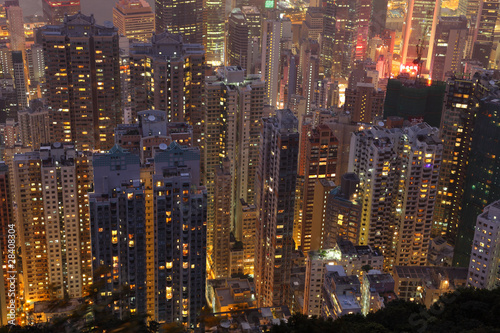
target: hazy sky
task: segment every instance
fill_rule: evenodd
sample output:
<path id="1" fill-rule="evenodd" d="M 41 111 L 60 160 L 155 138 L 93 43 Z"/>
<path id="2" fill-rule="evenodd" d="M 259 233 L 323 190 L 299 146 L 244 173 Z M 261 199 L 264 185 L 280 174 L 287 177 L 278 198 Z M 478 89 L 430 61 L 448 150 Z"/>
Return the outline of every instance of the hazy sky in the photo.
<path id="1" fill-rule="evenodd" d="M 82 12 L 85 14 L 89 14 L 93 13 L 98 23 L 101 23 L 106 20 L 112 21 L 112 9 L 116 1 L 114 0 L 80 0 L 81 2 Z M 24 16 L 35 14 L 42 14 L 42 0 L 19 0 L 20 4 L 23 9 Z M 152 7 L 154 10 L 154 0 L 146 0 Z M 4 0 L 0 0 L 0 2 L 4 3 Z"/>

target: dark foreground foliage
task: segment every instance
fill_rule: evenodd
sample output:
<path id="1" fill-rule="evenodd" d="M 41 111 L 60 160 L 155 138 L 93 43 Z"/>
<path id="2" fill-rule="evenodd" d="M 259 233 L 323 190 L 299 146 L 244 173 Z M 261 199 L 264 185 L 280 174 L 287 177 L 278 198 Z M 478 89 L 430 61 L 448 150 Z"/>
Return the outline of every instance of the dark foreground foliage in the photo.
<path id="1" fill-rule="evenodd" d="M 417 333 L 434 332 L 500 333 L 500 288 L 492 291 L 467 288 L 443 296 L 429 309 L 415 303 L 398 300 L 388 303 L 385 308 L 370 314 L 365 317 L 361 315 L 350 315 L 344 316 L 334 321 L 317 318 L 308 319 L 305 315 L 296 314 L 291 317 L 288 322 L 278 326 L 272 326 L 271 333 L 321 333 L 325 332 L 346 333 L 390 333 L 413 332 Z"/>
<path id="2" fill-rule="evenodd" d="M 304 315 L 296 314 L 289 318 L 288 322 L 271 328 L 271 333 L 323 333 L 327 332 L 344 333 L 395 333 L 410 332 L 414 333 L 435 332 L 500 333 L 500 288 L 491 291 L 466 288 L 442 296 L 436 304 L 429 309 L 415 303 L 398 300 L 388 303 L 385 308 L 365 317 L 359 314 L 344 316 L 334 321 L 320 318 L 313 318 L 309 319 Z M 180 333 L 185 331 L 183 326 L 173 323 L 159 326 L 155 321 L 147 324 L 145 316 L 135 316 L 122 320 L 115 319 L 111 316 L 100 316 L 96 314 L 88 321 L 84 319 L 85 311 L 81 311 L 53 323 L 27 327 L 7 326 L 0 328 L 0 333 L 32 333 L 73 332 L 97 332 L 150 333 L 163 332 Z M 77 328 L 73 325 L 82 321 L 86 323 Z"/>

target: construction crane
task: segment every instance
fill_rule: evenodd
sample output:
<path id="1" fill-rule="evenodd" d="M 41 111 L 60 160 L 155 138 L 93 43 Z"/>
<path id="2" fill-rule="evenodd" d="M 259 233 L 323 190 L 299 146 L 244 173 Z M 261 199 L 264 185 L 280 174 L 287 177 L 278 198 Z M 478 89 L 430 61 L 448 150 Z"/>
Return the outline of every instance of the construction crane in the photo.
<path id="1" fill-rule="evenodd" d="M 417 57 L 413 62 L 413 64 L 417 65 L 418 70 L 417 71 L 417 78 L 420 77 L 422 70 L 423 61 L 422 58 L 423 50 L 425 49 L 423 45 L 424 41 L 423 37 L 422 39 L 419 39 L 419 41 L 416 46 L 416 51 Z"/>

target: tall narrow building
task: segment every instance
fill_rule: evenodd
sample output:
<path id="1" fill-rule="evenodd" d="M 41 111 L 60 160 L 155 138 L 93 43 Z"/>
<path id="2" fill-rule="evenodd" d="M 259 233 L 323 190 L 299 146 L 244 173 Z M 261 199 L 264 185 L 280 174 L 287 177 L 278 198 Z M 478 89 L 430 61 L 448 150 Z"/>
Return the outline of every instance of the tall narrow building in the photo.
<path id="1" fill-rule="evenodd" d="M 214 278 L 219 278 L 230 277 L 230 260 L 229 256 L 230 248 L 231 218 L 232 180 L 230 169 L 230 163 L 229 159 L 225 159 L 222 166 L 216 169 L 215 182 L 214 204 L 215 208 L 215 218 L 213 230 L 213 247 L 212 254 Z"/>
<path id="2" fill-rule="evenodd" d="M 226 20 L 225 13 L 226 1 L 230 0 L 204 0 L 203 19 L 203 42 L 206 52 L 206 58 L 207 64 L 214 66 L 214 67 L 224 65 L 225 45 L 225 24 Z"/>
<path id="3" fill-rule="evenodd" d="M 329 127 L 325 125 L 319 125 L 306 134 L 302 132 L 301 139 L 306 142 L 300 144 L 305 148 L 301 153 L 301 160 L 304 159 L 304 170 L 299 171 L 304 174 L 302 197 L 301 236 L 300 245 L 304 253 L 314 250 L 319 250 L 319 243 L 311 241 L 313 237 L 317 236 L 312 234 L 313 228 L 314 193 L 317 179 L 336 180 L 336 173 L 338 146 L 338 141 Z"/>
<path id="4" fill-rule="evenodd" d="M 12 51 L 12 58 L 14 74 L 14 82 L 16 93 L 18 110 L 25 110 L 28 106 L 28 78 L 25 71 L 24 52 L 20 51 Z"/>
<path id="5" fill-rule="evenodd" d="M 75 150 L 74 144 L 55 143 L 49 146 L 42 146 L 39 150 L 14 156 L 13 165 L 13 184 L 15 195 L 14 203 L 17 207 L 15 218 L 22 258 L 22 280 L 23 290 L 19 292 L 28 305 L 38 301 L 47 301 L 54 298 L 79 298 L 86 295 L 87 288 L 92 282 L 90 246 L 90 231 L 88 203 L 88 194 L 92 180 L 92 170 L 88 156 Z"/>
<path id="6" fill-rule="evenodd" d="M 52 142 L 74 142 L 77 148 L 84 150 L 88 149 L 105 150 L 110 149 L 114 142 L 114 129 L 121 121 L 120 71 L 118 35 L 115 27 L 97 25 L 93 16 L 87 16 L 80 13 L 73 16 L 66 16 L 62 25 L 52 26 L 46 26 L 40 29 L 40 41 L 43 45 L 46 70 L 46 97 L 48 104 L 54 109 Z"/>
<path id="7" fill-rule="evenodd" d="M 496 52 L 497 46 L 494 40 L 495 34 L 495 27 L 498 20 L 498 12 L 500 8 L 500 2 L 497 0 L 480 0 L 478 1 L 469 1 L 470 3 L 468 9 L 472 10 L 468 14 L 472 22 L 475 22 L 475 26 L 471 25 L 472 32 L 471 30 L 470 43 L 471 51 L 470 55 L 471 59 L 479 61 L 485 69 L 493 68 L 495 66 L 494 59 L 494 55 Z"/>
<path id="8" fill-rule="evenodd" d="M 443 145 L 443 158 L 439 178 L 438 189 L 434 214 L 434 234 L 443 236 L 449 242 L 454 245 L 460 221 L 460 215 L 465 185 L 465 180 L 469 163 L 470 147 L 477 117 L 479 110 L 479 101 L 488 89 L 478 77 L 471 79 L 463 77 L 452 77 L 448 82 L 443 107 L 443 115 L 441 120 L 440 135 Z"/>
<path id="9" fill-rule="evenodd" d="M 500 113 L 498 112 L 500 105 L 500 92 L 494 84 L 489 86 L 490 91 L 488 96 L 479 101 L 479 110 L 476 116 L 469 157 L 463 196 L 460 215 L 460 221 L 457 232 L 457 238 L 455 244 L 454 261 L 454 265 L 466 267 L 469 262 L 472 241 L 474 236 L 474 218 L 481 214 L 482 210 L 488 205 L 496 201 L 500 196 L 500 174 L 498 171 L 500 167 L 500 162 L 498 158 L 500 155 L 500 138 L 498 134 L 498 125 L 500 121 Z"/>
<path id="10" fill-rule="evenodd" d="M 6 12 L 7 12 L 8 28 L 10 36 L 10 49 L 13 51 L 25 51 L 25 41 L 24 22 L 23 11 L 21 7 L 17 6 L 8 6 Z"/>
<path id="11" fill-rule="evenodd" d="M 285 302 L 290 282 L 292 254 L 294 248 L 293 235 L 294 201 L 297 172 L 297 162 L 299 146 L 298 121 L 290 110 L 277 110 L 276 115 L 269 118 L 263 118 L 263 123 L 260 146 L 260 158 L 257 171 L 256 186 L 256 203 L 258 214 L 258 219 L 256 225 L 255 268 L 255 281 L 258 304 L 260 306 L 276 306 Z"/>
<path id="12" fill-rule="evenodd" d="M 72 16 L 77 14 L 81 9 L 80 0 L 42 0 L 42 6 L 44 17 L 48 24 L 55 25 L 62 24 L 66 15 Z"/>
<path id="13" fill-rule="evenodd" d="M 155 18 L 153 10 L 145 0 L 119 0 L 113 9 L 113 23 L 118 29 L 119 34 L 128 38 L 129 39 L 144 42 L 149 42 L 155 29 L 154 23 Z"/>
<path id="14" fill-rule="evenodd" d="M 273 107 L 277 107 L 279 86 L 280 70 L 280 63 L 282 48 L 282 43 L 291 38 L 291 20 L 286 18 L 281 19 L 277 18 L 271 18 L 263 21 L 262 24 L 262 44 L 261 49 L 262 53 L 261 60 L 261 72 L 266 83 L 266 93 L 267 103 Z"/>
<path id="15" fill-rule="evenodd" d="M 202 44 L 203 40 L 203 21 L 204 1 L 200 0 L 182 0 L 178 1 L 174 0 L 155 0 L 155 19 L 156 33 L 158 34 L 166 32 L 182 35 L 185 42 L 189 44 Z"/>

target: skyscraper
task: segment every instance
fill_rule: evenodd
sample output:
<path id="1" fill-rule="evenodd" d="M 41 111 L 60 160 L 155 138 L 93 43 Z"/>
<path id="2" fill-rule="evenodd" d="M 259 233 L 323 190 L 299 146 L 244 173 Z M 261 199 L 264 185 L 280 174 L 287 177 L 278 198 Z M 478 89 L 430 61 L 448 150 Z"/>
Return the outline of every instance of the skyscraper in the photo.
<path id="1" fill-rule="evenodd" d="M 494 56 L 497 46 L 494 40 L 495 27 L 498 17 L 498 12 L 500 8 L 500 2 L 497 0 L 480 0 L 478 1 L 470 1 L 467 10 L 467 15 L 470 20 L 472 32 L 470 38 L 471 40 L 470 45 L 471 49 L 470 58 L 480 62 L 484 68 L 492 68 L 494 64 Z M 475 26 L 471 24 L 475 22 Z"/>
<path id="2" fill-rule="evenodd" d="M 266 83 L 266 93 L 267 103 L 273 107 L 277 107 L 278 86 L 280 71 L 280 61 L 281 57 L 282 43 L 290 39 L 291 39 L 291 20 L 286 18 L 281 19 L 277 18 L 271 18 L 263 21 L 262 26 L 262 45 L 261 72 Z"/>
<path id="3" fill-rule="evenodd" d="M 8 27 L 10 35 L 10 49 L 13 51 L 25 51 L 25 42 L 24 21 L 23 12 L 21 7 L 17 6 L 8 6 L 7 11 Z"/>
<path id="4" fill-rule="evenodd" d="M 299 173 L 303 173 L 304 177 L 302 196 L 302 207 L 301 236 L 300 245 L 303 251 L 307 253 L 311 250 L 319 250 L 319 243 L 311 241 L 313 220 L 314 198 L 315 183 L 317 179 L 335 180 L 336 176 L 336 166 L 338 150 L 338 141 L 329 127 L 325 125 L 319 125 L 309 132 L 301 134 L 301 140 L 306 141 L 300 145 L 305 148 L 301 153 L 301 160 L 304 159 L 304 170 L 300 170 Z"/>
<path id="5" fill-rule="evenodd" d="M 260 157 L 257 171 L 256 186 L 256 203 L 258 214 L 258 219 L 256 224 L 255 269 L 255 283 L 259 306 L 269 306 L 283 304 L 287 296 L 291 269 L 291 255 L 294 248 L 293 236 L 294 198 L 297 173 L 297 161 L 299 145 L 298 120 L 290 110 L 277 110 L 276 115 L 272 117 L 263 119 L 260 147 Z"/>
<path id="6" fill-rule="evenodd" d="M 130 66 L 131 76 L 130 80 L 132 105 L 132 121 L 137 121 L 137 112 L 150 109 L 166 111 L 167 122 L 186 122 L 193 126 L 193 141 L 196 146 L 201 146 L 203 126 L 203 106 L 205 53 L 201 44 L 187 44 L 181 34 L 161 33 L 153 36 L 151 43 L 141 43 L 133 44 L 130 51 L 131 57 Z"/>
<path id="7" fill-rule="evenodd" d="M 118 33 L 130 39 L 145 42 L 149 42 L 155 29 L 154 23 L 155 17 L 151 7 L 149 5 L 145 0 L 119 0 L 113 9 L 113 23 L 118 29 Z"/>
<path id="8" fill-rule="evenodd" d="M 443 81 L 451 73 L 458 72 L 460 69 L 466 45 L 467 37 L 467 22 L 464 16 L 458 17 L 440 17 L 439 20 L 436 31 L 436 37 L 434 41 L 434 45 L 431 63 L 431 79 Z"/>
<path id="9" fill-rule="evenodd" d="M 42 0 L 43 13 L 46 20 L 48 24 L 55 25 L 61 24 L 64 22 L 65 14 L 70 16 L 75 15 L 81 10 L 80 0 Z"/>
<path id="10" fill-rule="evenodd" d="M 212 252 L 213 270 L 215 278 L 230 277 L 230 262 L 229 258 L 230 248 L 231 221 L 232 201 L 232 179 L 229 159 L 225 158 L 222 166 L 216 169 L 214 199 L 215 216 L 213 230 L 213 248 Z"/>
<path id="11" fill-rule="evenodd" d="M 499 93 L 497 86 L 489 85 L 490 91 L 488 96 L 479 101 L 479 109 L 476 116 L 469 157 L 460 215 L 460 221 L 457 232 L 457 238 L 455 244 L 454 261 L 454 265 L 466 267 L 469 262 L 472 240 L 474 236 L 474 218 L 480 215 L 485 206 L 494 202 L 500 197 L 500 174 L 498 171 L 500 164 L 498 157 L 500 154 L 500 139 L 498 135 L 498 125 L 500 116 L 499 109 L 500 104 Z"/>
<path id="12" fill-rule="evenodd" d="M 323 26 L 321 44 L 321 50 L 320 63 L 324 73 L 326 77 L 331 76 L 332 72 L 332 68 L 334 63 L 334 40 L 336 25 L 336 2 L 333 0 L 327 0 L 323 9 Z"/>
<path id="13" fill-rule="evenodd" d="M 182 147 L 175 142 L 168 146 L 164 144 L 155 150 L 151 164 L 141 167 L 139 156 L 125 151 L 120 146 L 114 146 L 109 153 L 93 155 L 95 192 L 90 195 L 92 234 L 93 269 L 108 268 L 108 273 L 100 276 L 106 292 L 117 291 L 121 283 L 129 285 L 131 294 L 113 309 L 114 314 L 122 316 L 135 313 L 149 313 L 153 319 L 161 323 L 178 322 L 193 328 L 204 303 L 206 264 L 206 192 L 199 186 L 199 149 L 191 147 Z"/>
<path id="14" fill-rule="evenodd" d="M 52 119 L 54 127 L 51 142 L 74 142 L 78 149 L 90 149 L 105 150 L 111 148 L 113 144 L 114 129 L 121 121 L 120 72 L 118 34 L 114 26 L 100 26 L 96 24 L 93 16 L 86 16 L 80 13 L 73 16 L 66 16 L 62 25 L 54 26 L 46 26 L 40 29 L 41 40 L 43 44 L 46 69 L 47 85 L 46 97 L 49 104 L 55 112 Z"/>
<path id="15" fill-rule="evenodd" d="M 370 28 L 372 17 L 372 11 L 373 1 L 367 0 L 359 0 L 356 2 L 355 13 L 355 44 L 354 49 L 353 60 L 364 60 L 366 56 L 368 45 L 368 41 L 370 37 Z"/>
<path id="16" fill-rule="evenodd" d="M 349 170 L 359 176 L 359 199 L 363 209 L 361 217 L 360 244 L 378 247 L 382 250 L 386 261 L 384 266 L 389 268 L 395 265 L 426 265 L 432 223 L 432 214 L 437 192 L 438 175 L 442 156 L 442 145 L 437 136 L 438 130 L 425 123 L 401 129 L 384 129 L 377 126 L 354 134 L 351 141 Z"/>
<path id="17" fill-rule="evenodd" d="M 204 0 L 203 19 L 203 42 L 206 52 L 206 60 L 209 65 L 216 66 L 224 65 L 225 47 L 225 14 L 226 0 Z"/>
<path id="18" fill-rule="evenodd" d="M 256 221 L 258 216 L 256 206 L 247 204 L 242 198 L 237 203 L 235 217 L 235 227 L 234 229 L 235 237 L 243 243 L 243 262 L 244 274 L 254 274 L 255 248 L 255 231 Z"/>
<path id="19" fill-rule="evenodd" d="M 348 0 L 339 0 L 333 5 L 335 9 L 334 14 L 335 30 L 333 46 L 333 54 L 332 59 L 333 73 L 341 73 L 344 75 L 348 75 L 352 67 L 353 57 L 353 48 L 355 45 L 355 23 L 356 3 Z"/>
<path id="20" fill-rule="evenodd" d="M 254 66 L 253 61 L 254 57 L 253 54 L 259 52 L 260 45 L 259 41 L 261 32 L 261 14 L 257 7 L 251 6 L 245 6 L 241 9 L 237 8 L 230 13 L 228 20 L 227 38 L 225 62 L 227 66 L 239 66 L 247 70 L 246 74 L 253 74 L 252 66 Z"/>
<path id="21" fill-rule="evenodd" d="M 401 64 L 405 65 L 412 62 L 418 58 L 417 49 L 419 47 L 421 54 L 421 61 L 423 61 L 423 72 L 430 70 L 434 44 L 436 28 L 440 10 L 440 1 L 436 0 L 410 0 L 408 3 L 406 18 L 403 29 L 403 43 L 401 55 Z"/>
<path id="22" fill-rule="evenodd" d="M 175 34 L 180 34 L 183 36 L 183 40 L 188 44 L 202 44 L 203 40 L 203 18 L 204 2 L 201 0 L 182 0 L 178 1 L 172 0 L 155 0 L 155 17 L 156 33 L 160 34 L 166 31 Z"/>
<path id="23" fill-rule="evenodd" d="M 28 107 L 28 78 L 25 71 L 24 52 L 20 51 L 12 51 L 12 58 L 14 74 L 14 82 L 16 91 L 17 99 L 18 110 L 23 110 Z M 16 117 L 13 118 L 16 119 Z"/>
<path id="24" fill-rule="evenodd" d="M 487 83 L 477 77 L 471 79 L 467 78 L 453 77 L 448 82 L 443 107 L 443 114 L 439 133 L 443 143 L 443 156 L 439 180 L 436 204 L 434 211 L 434 233 L 442 235 L 451 243 L 455 242 L 458 227 L 460 223 L 460 215 L 467 171 L 469 163 L 470 147 L 479 108 L 478 104 L 487 90 Z"/>
<path id="25" fill-rule="evenodd" d="M 85 296 L 87 287 L 92 283 L 91 269 L 89 216 L 87 195 L 92 181 L 92 171 L 88 156 L 75 150 L 74 145 L 69 143 L 55 143 L 50 146 L 42 146 L 39 150 L 14 156 L 13 165 L 13 190 L 15 194 L 15 205 L 17 205 L 16 226 L 22 255 L 23 285 L 24 289 L 22 293 L 24 300 L 30 304 L 39 301 L 47 301 L 55 297 L 62 299 L 66 295 L 73 299 Z"/>
<path id="26" fill-rule="evenodd" d="M 207 77 L 203 117 L 204 135 L 202 155 L 202 167 L 204 171 L 201 182 L 207 185 L 208 209 L 207 216 L 209 249 L 212 245 L 213 226 L 215 219 L 214 184 L 215 172 L 226 157 L 230 160 L 231 186 L 229 186 L 230 192 L 230 219 L 234 222 L 235 210 L 238 201 L 242 198 L 245 202 L 253 203 L 255 190 L 254 186 L 256 169 L 258 161 L 260 121 L 264 113 L 264 83 L 259 75 L 250 75 L 245 77 L 243 69 L 236 67 L 222 67 L 217 72 L 215 77 Z M 241 240 L 237 234 L 237 240 Z"/>

